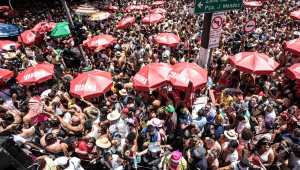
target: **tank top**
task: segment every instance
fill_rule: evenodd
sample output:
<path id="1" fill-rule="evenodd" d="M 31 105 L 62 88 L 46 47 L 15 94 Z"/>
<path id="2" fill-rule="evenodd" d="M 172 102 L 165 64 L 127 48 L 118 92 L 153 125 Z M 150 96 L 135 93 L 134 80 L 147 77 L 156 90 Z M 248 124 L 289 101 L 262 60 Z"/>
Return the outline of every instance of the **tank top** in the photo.
<path id="1" fill-rule="evenodd" d="M 228 115 L 227 116 L 229 120 L 229 123 L 232 124 L 233 123 L 233 119 L 232 116 L 233 112 L 232 114 Z"/>
<path id="2" fill-rule="evenodd" d="M 268 149 L 270 150 L 263 156 L 259 155 L 257 151 L 254 152 L 258 155 L 258 156 L 260 159 L 262 164 L 268 162 L 268 157 L 269 153 L 273 150 L 272 149 Z"/>

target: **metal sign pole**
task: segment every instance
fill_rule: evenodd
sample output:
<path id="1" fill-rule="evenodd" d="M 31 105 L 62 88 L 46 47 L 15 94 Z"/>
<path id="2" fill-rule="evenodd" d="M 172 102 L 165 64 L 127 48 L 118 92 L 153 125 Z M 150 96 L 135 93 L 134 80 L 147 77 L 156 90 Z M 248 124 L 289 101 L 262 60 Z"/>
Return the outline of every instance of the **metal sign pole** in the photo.
<path id="1" fill-rule="evenodd" d="M 74 24 L 68 8 L 65 0 L 61 0 L 62 3 L 64 7 L 65 11 L 67 15 L 67 17 L 69 21 L 71 24 L 72 25 L 74 26 Z M 85 62 L 87 62 L 87 60 L 84 54 L 83 48 L 82 48 L 81 44 L 79 44 L 79 48 L 84 61 Z M 73 38 L 74 40 L 74 37 Z"/>

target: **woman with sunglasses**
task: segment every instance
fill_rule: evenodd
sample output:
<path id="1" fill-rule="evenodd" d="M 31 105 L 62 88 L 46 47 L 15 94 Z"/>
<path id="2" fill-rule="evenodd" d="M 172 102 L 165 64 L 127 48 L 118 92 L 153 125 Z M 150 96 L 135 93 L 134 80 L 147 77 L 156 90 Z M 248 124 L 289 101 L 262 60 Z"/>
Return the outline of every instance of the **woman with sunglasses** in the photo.
<path id="1" fill-rule="evenodd" d="M 257 152 L 256 150 L 255 155 L 257 155 L 263 165 L 263 166 L 268 167 L 272 165 L 274 161 L 274 153 L 272 149 L 270 147 L 270 143 L 269 139 L 265 138 L 262 138 L 257 142 L 255 148 L 256 146 Z"/>

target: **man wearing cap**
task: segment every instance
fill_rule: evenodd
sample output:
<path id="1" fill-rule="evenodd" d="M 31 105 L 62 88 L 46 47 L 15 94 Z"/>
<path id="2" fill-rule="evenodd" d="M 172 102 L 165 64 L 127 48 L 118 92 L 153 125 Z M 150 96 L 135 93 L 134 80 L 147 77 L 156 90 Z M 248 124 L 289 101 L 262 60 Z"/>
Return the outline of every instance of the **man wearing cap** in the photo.
<path id="1" fill-rule="evenodd" d="M 273 101 L 270 101 L 267 105 L 266 103 L 267 108 L 266 106 L 265 115 L 265 119 L 266 119 L 270 122 L 274 120 L 275 120 L 276 116 L 276 114 L 274 110 L 274 108 L 276 105 L 277 104 Z"/>
<path id="2" fill-rule="evenodd" d="M 206 136 L 210 136 L 210 134 L 214 134 L 216 135 L 216 139 L 219 139 L 220 137 L 224 132 L 224 126 L 222 125 L 224 118 L 222 115 L 223 114 L 220 114 L 216 116 L 214 123 L 209 125 L 206 129 L 206 135 L 204 136 L 208 137 Z"/>
<path id="3" fill-rule="evenodd" d="M 206 149 L 204 147 L 200 146 L 201 147 L 195 147 L 191 148 L 188 152 L 188 162 L 190 163 L 189 166 L 190 164 L 190 169 L 195 169 L 195 170 L 199 168 L 199 169 L 203 170 L 207 170 L 207 160 L 205 156 L 206 152 Z"/>
<path id="4" fill-rule="evenodd" d="M 219 163 L 220 167 L 222 167 L 227 166 L 233 162 L 237 161 L 238 159 L 238 153 L 236 148 L 239 146 L 238 142 L 236 140 L 232 140 L 226 148 L 223 148 L 223 151 L 220 156 L 220 165 Z"/>
<path id="5" fill-rule="evenodd" d="M 248 112 L 249 107 L 248 109 L 248 103 L 242 103 L 240 106 L 240 107 L 237 113 L 240 114 L 244 115 L 248 120 L 249 122 L 250 120 L 250 116 L 251 118 L 249 111 Z"/>
<path id="6" fill-rule="evenodd" d="M 227 105 L 228 107 L 233 99 L 232 96 L 229 95 L 230 91 L 230 90 L 231 89 L 228 88 L 224 89 L 219 97 L 215 101 L 213 105 L 219 105 L 215 103 L 218 103 L 216 102 L 225 103 L 226 107 Z"/>
<path id="7" fill-rule="evenodd" d="M 68 158 L 68 157 L 63 156 L 58 158 L 57 157 L 54 161 L 54 164 L 59 168 L 57 169 L 72 170 L 84 170 L 81 166 L 81 164 L 80 166 L 81 160 L 79 158 L 75 157 Z"/>
<path id="8" fill-rule="evenodd" d="M 177 115 L 175 111 L 175 109 L 172 105 L 168 105 L 166 108 L 166 110 L 168 114 L 168 118 L 166 123 L 167 127 L 167 134 L 169 134 L 169 138 L 173 138 L 174 137 L 175 129 L 176 131 L 177 121 Z"/>

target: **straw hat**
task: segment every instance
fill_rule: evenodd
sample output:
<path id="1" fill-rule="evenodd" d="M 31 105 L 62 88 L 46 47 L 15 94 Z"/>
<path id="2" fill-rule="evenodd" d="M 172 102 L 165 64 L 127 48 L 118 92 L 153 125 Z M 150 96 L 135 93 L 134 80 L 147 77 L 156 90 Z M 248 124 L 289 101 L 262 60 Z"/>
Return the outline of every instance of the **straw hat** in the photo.
<path id="1" fill-rule="evenodd" d="M 233 140 L 237 140 L 236 132 L 233 130 L 228 130 L 230 131 L 225 130 L 224 133 L 225 136 L 229 139 Z"/>
<path id="2" fill-rule="evenodd" d="M 114 110 L 114 111 L 108 114 L 107 119 L 111 121 L 115 120 L 119 118 L 121 114 L 116 110 Z"/>
<path id="3" fill-rule="evenodd" d="M 9 52 L 5 54 L 4 53 L 4 58 L 7 59 L 11 59 L 16 56 L 16 53 L 14 52 Z"/>
<path id="4" fill-rule="evenodd" d="M 96 145 L 101 148 L 109 148 L 111 146 L 111 142 L 107 139 L 109 138 L 104 137 L 102 138 L 101 138 L 96 141 Z"/>
<path id="5" fill-rule="evenodd" d="M 127 95 L 127 91 L 124 89 L 120 90 L 119 89 L 119 94 L 123 96 L 126 96 Z"/>
<path id="6" fill-rule="evenodd" d="M 91 118 L 95 118 L 99 117 L 100 112 L 98 108 L 92 106 L 88 108 L 87 109 L 87 113 Z"/>

